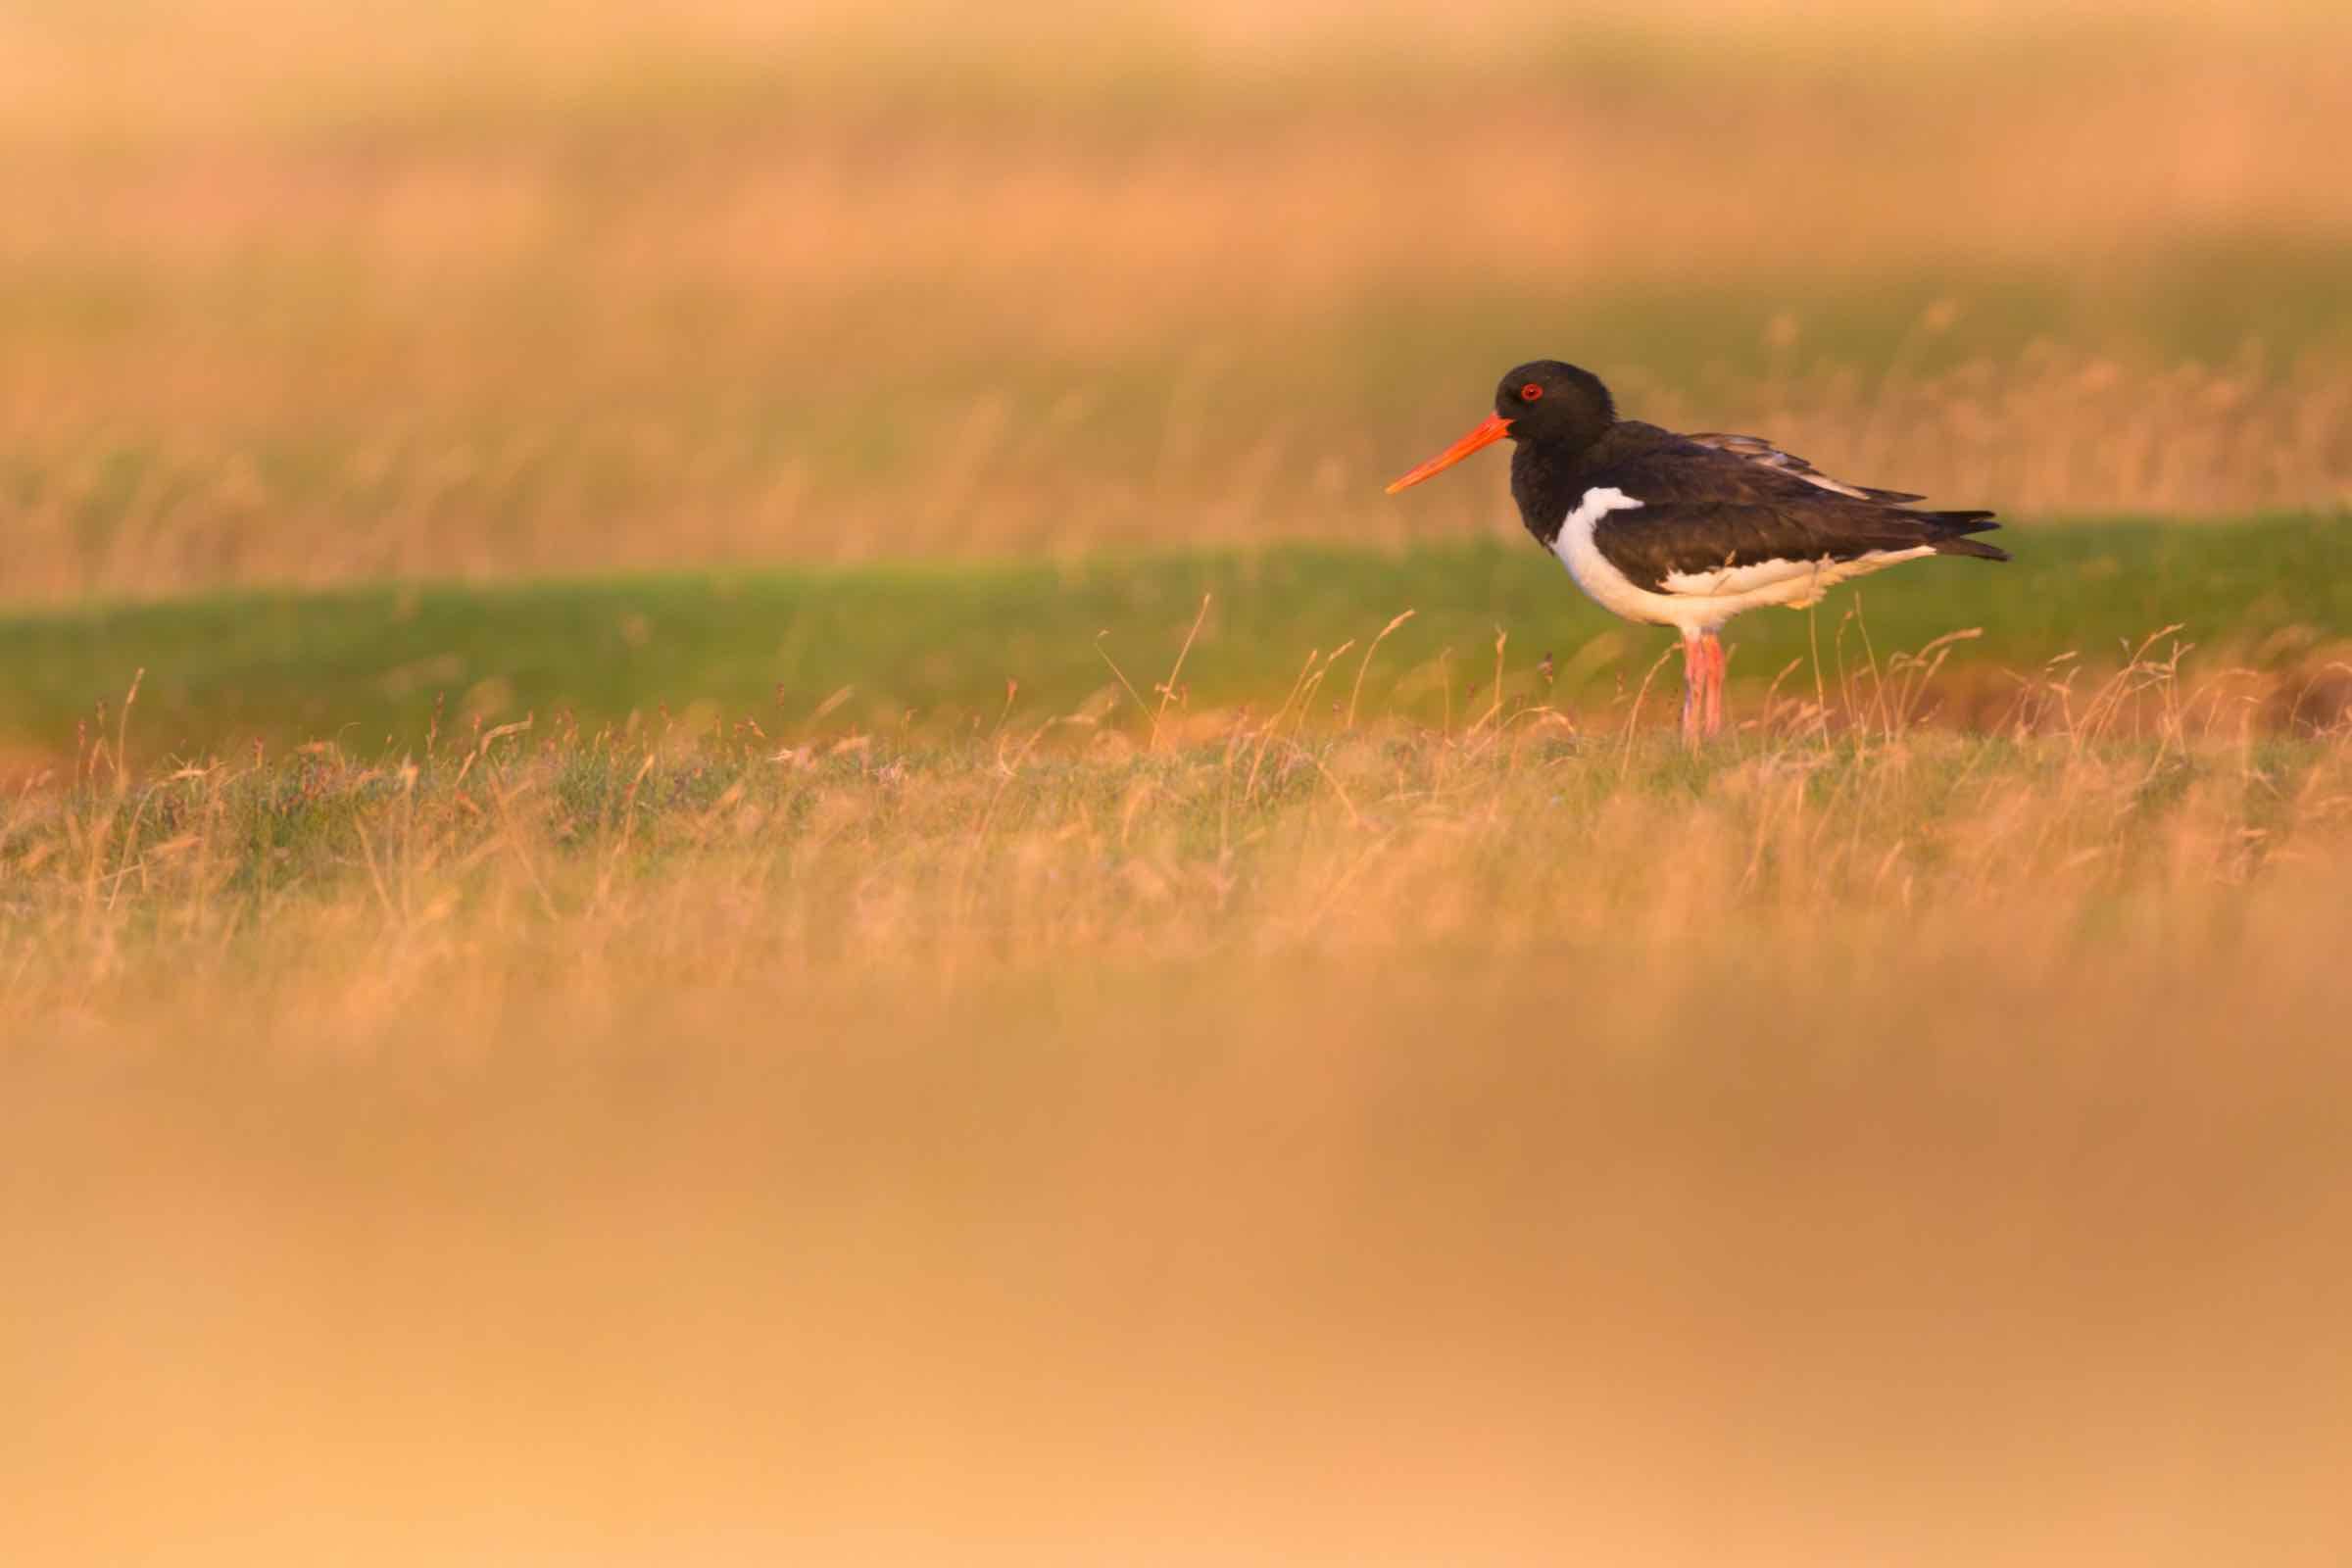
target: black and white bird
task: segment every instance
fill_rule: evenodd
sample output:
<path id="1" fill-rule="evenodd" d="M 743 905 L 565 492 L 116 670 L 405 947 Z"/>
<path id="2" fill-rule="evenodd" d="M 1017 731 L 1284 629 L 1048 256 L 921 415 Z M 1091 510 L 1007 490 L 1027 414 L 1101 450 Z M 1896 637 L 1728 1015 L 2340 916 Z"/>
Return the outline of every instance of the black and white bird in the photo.
<path id="1" fill-rule="evenodd" d="M 1494 414 L 1458 442 L 1387 487 L 1395 495 L 1506 436 L 1518 443 L 1511 466 L 1511 489 L 1528 531 L 1563 562 L 1581 589 L 1602 607 L 1629 620 L 1676 627 L 1682 634 L 1686 680 L 1683 731 L 1691 741 L 1721 729 L 1725 656 L 1717 635 L 1730 617 L 1759 606 L 1808 607 L 1837 584 L 1922 556 L 1943 555 L 2006 562 L 2006 552 L 1969 536 L 1998 527 L 1990 511 L 1916 511 L 1922 496 L 1842 483 L 1761 438 L 1718 433 L 1681 434 L 1619 416 L 1604 383 L 1579 367 L 1540 360 L 1509 370 L 1497 387 Z"/>

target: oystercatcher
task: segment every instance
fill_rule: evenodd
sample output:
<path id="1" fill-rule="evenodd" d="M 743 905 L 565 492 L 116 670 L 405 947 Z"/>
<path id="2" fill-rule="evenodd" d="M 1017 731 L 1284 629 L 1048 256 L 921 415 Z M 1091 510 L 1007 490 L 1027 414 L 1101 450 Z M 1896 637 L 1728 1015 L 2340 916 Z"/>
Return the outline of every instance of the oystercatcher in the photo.
<path id="1" fill-rule="evenodd" d="M 1907 561 L 1937 554 L 2006 562 L 2006 552 L 1969 536 L 1999 527 L 1989 511 L 1915 511 L 1920 495 L 1846 484 L 1760 438 L 1719 433 L 1681 434 L 1618 416 L 1609 391 L 1592 372 L 1558 361 L 1536 361 L 1511 369 L 1497 385 L 1494 414 L 1455 444 L 1388 486 L 1390 495 L 1415 485 L 1505 436 L 1516 442 L 1510 483 L 1526 528 L 1563 562 L 1581 589 L 1602 607 L 1631 621 L 1675 626 L 1682 633 L 1686 682 L 1683 732 L 1690 741 L 1720 730 L 1725 656 L 1717 634 L 1732 616 L 1761 605 L 1809 606 L 1833 585 Z"/>

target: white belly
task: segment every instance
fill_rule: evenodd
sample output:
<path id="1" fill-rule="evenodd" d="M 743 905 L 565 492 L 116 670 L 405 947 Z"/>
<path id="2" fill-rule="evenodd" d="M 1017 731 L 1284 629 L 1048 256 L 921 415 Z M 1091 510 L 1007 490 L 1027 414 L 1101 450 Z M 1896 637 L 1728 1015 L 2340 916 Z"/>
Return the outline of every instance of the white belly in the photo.
<path id="1" fill-rule="evenodd" d="M 1638 585 L 1606 560 L 1594 541 L 1595 528 L 1610 512 L 1639 509 L 1644 504 L 1613 487 L 1589 489 L 1567 518 L 1551 547 L 1582 590 L 1604 609 L 1633 621 L 1676 626 L 1689 635 L 1719 629 L 1729 618 L 1747 610 L 1770 605 L 1800 607 L 1816 602 L 1831 586 L 1934 552 L 1929 546 L 1873 552 L 1854 560 L 1777 560 L 1699 572 L 1668 574 L 1661 593 Z"/>

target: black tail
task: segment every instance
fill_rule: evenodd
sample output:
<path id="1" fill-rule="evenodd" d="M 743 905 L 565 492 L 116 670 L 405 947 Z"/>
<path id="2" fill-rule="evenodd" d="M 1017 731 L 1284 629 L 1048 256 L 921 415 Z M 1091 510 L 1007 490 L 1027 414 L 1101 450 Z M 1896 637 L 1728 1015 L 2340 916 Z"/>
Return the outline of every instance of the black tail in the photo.
<path id="1" fill-rule="evenodd" d="M 1965 536 L 2000 528 L 1993 513 L 1985 511 L 1957 511 L 1916 514 L 1937 531 L 1932 545 L 1936 553 L 2004 562 L 2011 560 L 2008 553 L 1995 546 Z"/>

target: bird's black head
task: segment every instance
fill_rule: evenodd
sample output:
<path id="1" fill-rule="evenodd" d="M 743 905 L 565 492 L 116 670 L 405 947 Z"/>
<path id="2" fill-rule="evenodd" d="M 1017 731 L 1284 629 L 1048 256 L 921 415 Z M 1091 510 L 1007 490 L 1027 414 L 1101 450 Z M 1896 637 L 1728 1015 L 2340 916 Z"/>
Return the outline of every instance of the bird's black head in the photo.
<path id="1" fill-rule="evenodd" d="M 1495 410 L 1497 416 L 1509 422 L 1511 438 L 1522 443 L 1537 441 L 1578 452 L 1597 441 L 1617 419 L 1613 401 L 1605 385 L 1595 375 L 1573 365 L 1549 360 L 1531 362 L 1506 372 L 1496 389 Z"/>
<path id="2" fill-rule="evenodd" d="M 1581 453 L 1605 434 L 1616 418 L 1613 402 L 1605 386 L 1592 372 L 1558 361 L 1534 361 L 1512 368 L 1497 385 L 1494 414 L 1454 445 L 1387 487 L 1391 494 L 1418 483 L 1505 436 L 1522 443 L 1533 443 L 1567 454 Z"/>

